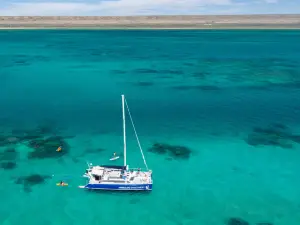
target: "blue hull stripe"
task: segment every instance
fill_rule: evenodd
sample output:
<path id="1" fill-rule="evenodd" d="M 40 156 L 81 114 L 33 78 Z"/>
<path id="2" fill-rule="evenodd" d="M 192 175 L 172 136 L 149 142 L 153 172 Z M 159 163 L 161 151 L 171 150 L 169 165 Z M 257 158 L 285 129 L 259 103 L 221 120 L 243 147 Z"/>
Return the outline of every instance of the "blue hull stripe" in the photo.
<path id="1" fill-rule="evenodd" d="M 111 190 L 126 191 L 130 190 L 143 191 L 151 191 L 152 189 L 152 184 L 87 184 L 85 187 L 85 188 L 90 189 L 94 189 Z"/>

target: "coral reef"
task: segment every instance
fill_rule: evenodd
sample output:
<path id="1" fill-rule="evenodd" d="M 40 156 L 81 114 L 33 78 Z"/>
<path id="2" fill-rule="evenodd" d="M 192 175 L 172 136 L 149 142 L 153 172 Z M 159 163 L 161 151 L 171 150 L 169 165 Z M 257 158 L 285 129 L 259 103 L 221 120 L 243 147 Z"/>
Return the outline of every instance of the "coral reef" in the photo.
<path id="1" fill-rule="evenodd" d="M 47 179 L 50 179 L 51 177 L 52 176 L 48 176 L 36 174 L 32 174 L 32 175 L 18 177 L 15 181 L 16 184 L 22 184 L 24 188 L 24 191 L 28 192 L 32 192 L 31 191 L 32 186 L 45 183 Z"/>
<path id="2" fill-rule="evenodd" d="M 9 145 L 13 143 L 15 143 L 19 141 L 19 139 L 15 137 L 9 137 L 5 135 L 0 135 L 0 147 L 3 147 Z"/>
<path id="3" fill-rule="evenodd" d="M 249 145 L 257 147 L 258 146 L 275 146 L 287 149 L 291 149 L 295 143 L 300 143 L 300 135 L 296 135 L 292 133 L 293 132 L 288 129 L 288 127 L 282 124 L 279 124 L 275 123 L 277 124 L 272 124 L 265 128 L 261 128 L 257 127 L 253 129 L 253 130 L 248 136 L 246 140 L 245 140 Z"/>
<path id="4" fill-rule="evenodd" d="M 16 168 L 17 164 L 14 162 L 8 161 L 6 162 L 1 162 L 0 164 L 0 168 L 4 169 L 5 170 L 11 170 L 15 168 Z"/>
<path id="5" fill-rule="evenodd" d="M 234 218 L 229 218 L 227 222 L 227 225 L 250 225 L 248 222 L 240 218 L 238 218 L 232 217 Z"/>
<path id="6" fill-rule="evenodd" d="M 17 159 L 18 155 L 17 151 L 13 148 L 7 148 L 4 152 L 0 152 L 0 161 L 15 161 Z"/>
<path id="7" fill-rule="evenodd" d="M 17 151 L 13 148 L 7 148 L 4 152 L 0 152 L 0 168 L 6 170 L 11 170 L 15 168 L 16 168 L 17 164 L 16 162 L 18 157 L 18 155 Z"/>
<path id="8" fill-rule="evenodd" d="M 65 142 L 63 138 L 59 136 L 53 136 L 45 139 L 39 139 L 33 140 L 28 142 L 28 147 L 32 148 L 35 151 L 28 153 L 28 158 L 31 159 L 55 158 L 56 158 L 60 157 L 69 153 L 69 145 Z M 57 152 L 56 149 L 61 146 L 62 150 L 62 151 Z"/>
<path id="9" fill-rule="evenodd" d="M 55 133 L 55 129 L 53 127 L 44 125 L 38 125 L 36 128 L 32 129 L 13 129 L 11 133 L 12 135 L 12 137 L 14 137 L 21 141 L 25 141 L 42 138 L 46 136 L 47 135 L 52 135 Z"/>
<path id="10" fill-rule="evenodd" d="M 147 150 L 150 152 L 152 152 L 158 154 L 169 154 L 174 158 L 187 159 L 189 158 L 192 151 L 188 148 L 184 146 L 175 145 L 171 145 L 163 143 L 156 143 L 152 145 L 152 147 Z"/>
<path id="11" fill-rule="evenodd" d="M 44 125 L 40 125 L 33 129 L 12 129 L 10 133 L 0 134 L 0 147 L 7 146 L 13 144 L 21 143 L 24 142 L 37 139 L 43 138 L 48 135 L 52 135 L 56 133 L 56 131 L 53 127 Z"/>

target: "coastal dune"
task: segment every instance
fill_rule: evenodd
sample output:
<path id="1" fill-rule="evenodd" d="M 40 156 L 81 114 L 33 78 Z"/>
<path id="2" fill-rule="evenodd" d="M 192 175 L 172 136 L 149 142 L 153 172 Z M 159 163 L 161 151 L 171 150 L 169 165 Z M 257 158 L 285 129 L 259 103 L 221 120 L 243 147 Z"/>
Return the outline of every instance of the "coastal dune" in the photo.
<path id="1" fill-rule="evenodd" d="M 300 14 L 296 14 L 294 15 L 201 15 L 189 16 L 185 15 L 171 16 L 86 16 L 88 17 L 80 16 L 4 16 L 0 17 L 0 28 L 5 29 L 15 29 L 38 28 L 109 28 L 156 28 L 185 29 L 201 29 L 220 28 L 245 29 L 249 28 L 260 29 L 274 29 L 300 29 Z"/>

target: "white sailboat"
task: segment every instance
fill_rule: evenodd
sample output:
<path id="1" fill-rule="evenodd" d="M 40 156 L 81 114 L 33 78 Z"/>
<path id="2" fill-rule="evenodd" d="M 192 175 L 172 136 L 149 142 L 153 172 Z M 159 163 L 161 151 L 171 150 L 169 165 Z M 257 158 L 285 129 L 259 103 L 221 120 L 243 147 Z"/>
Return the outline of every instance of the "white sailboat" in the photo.
<path id="1" fill-rule="evenodd" d="M 122 95 L 122 106 L 123 128 L 124 150 L 124 166 L 104 165 L 100 165 L 94 166 L 90 163 L 83 177 L 87 177 L 89 180 L 87 184 L 83 186 L 79 186 L 80 188 L 91 189 L 112 190 L 135 191 L 151 191 L 153 182 L 152 179 L 152 171 L 148 169 L 148 168 L 138 137 L 132 118 L 130 112 L 129 108 L 124 95 Z M 126 131 L 125 108 L 125 104 L 127 109 L 134 131 L 141 153 L 145 166 L 145 170 L 137 169 L 129 169 L 129 165 L 127 165 L 126 158 Z"/>

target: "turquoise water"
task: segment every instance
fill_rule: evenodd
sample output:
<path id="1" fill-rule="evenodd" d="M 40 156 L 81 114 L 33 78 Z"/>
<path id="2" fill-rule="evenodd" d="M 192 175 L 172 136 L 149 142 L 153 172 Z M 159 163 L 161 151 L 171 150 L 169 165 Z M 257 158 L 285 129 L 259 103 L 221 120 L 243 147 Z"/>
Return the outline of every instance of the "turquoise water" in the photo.
<path id="1" fill-rule="evenodd" d="M 0 223 L 6 225 L 25 224 L 66 224 L 109 224 L 222 225 L 243 225 L 242 220 L 254 225 L 263 222 L 278 225 L 298 225 L 300 220 L 300 41 L 300 31 L 80 31 L 48 30 L 39 31 L 0 31 L 0 200 Z M 109 158 L 114 151 L 122 153 L 121 94 L 125 94 L 142 144 L 148 165 L 153 171 L 153 191 L 147 194 L 135 193 L 113 193 L 88 191 L 76 188 L 86 182 L 82 175 L 86 168 L 86 160 L 95 164 L 110 164 Z M 131 167 L 143 167 L 143 162 L 131 127 L 128 122 L 128 162 Z M 160 152 L 150 150 L 154 143 L 164 144 Z M 69 187 L 57 187 L 56 183 L 62 180 L 68 183 Z M 55 151 L 59 145 L 63 145 L 63 151 L 59 153 Z M 181 149 L 183 154 L 174 154 L 174 148 Z M 234 218 L 238 218 L 240 223 L 235 223 Z M 117 163 L 122 165 L 122 157 Z"/>

